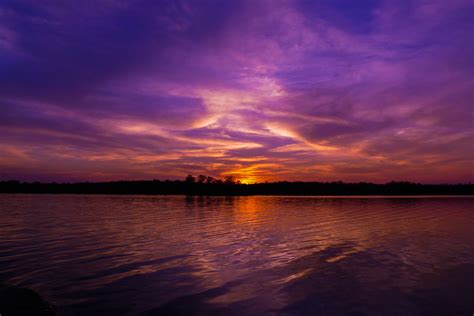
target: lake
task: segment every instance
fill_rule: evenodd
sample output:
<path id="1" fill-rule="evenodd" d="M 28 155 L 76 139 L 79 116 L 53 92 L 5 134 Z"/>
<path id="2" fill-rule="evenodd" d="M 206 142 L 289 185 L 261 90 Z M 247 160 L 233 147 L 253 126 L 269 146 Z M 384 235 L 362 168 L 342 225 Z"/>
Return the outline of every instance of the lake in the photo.
<path id="1" fill-rule="evenodd" d="M 60 315 L 377 315 L 473 315 L 474 309 L 474 199 L 469 197 L 302 197 L 266 196 L 231 197 L 40 195 L 2 194 L 0 200 L 0 281 L 33 289 L 57 306 Z"/>

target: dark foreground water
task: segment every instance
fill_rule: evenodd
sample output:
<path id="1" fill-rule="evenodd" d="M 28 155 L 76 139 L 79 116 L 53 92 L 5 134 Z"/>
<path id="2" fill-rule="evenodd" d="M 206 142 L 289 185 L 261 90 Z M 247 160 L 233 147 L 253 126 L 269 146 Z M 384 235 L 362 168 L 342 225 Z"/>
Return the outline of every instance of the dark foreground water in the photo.
<path id="1" fill-rule="evenodd" d="M 309 197 L 211 197 L 151 196 L 0 195 L 0 281 L 34 289 L 58 307 L 60 314 L 73 315 L 224 315 L 472 315 L 474 311 L 474 198 L 331 198 Z"/>

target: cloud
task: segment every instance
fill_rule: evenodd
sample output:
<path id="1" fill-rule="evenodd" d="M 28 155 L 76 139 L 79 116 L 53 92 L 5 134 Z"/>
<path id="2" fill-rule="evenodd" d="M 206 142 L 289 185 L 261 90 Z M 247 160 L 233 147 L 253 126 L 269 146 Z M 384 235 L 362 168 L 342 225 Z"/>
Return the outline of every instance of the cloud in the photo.
<path id="1" fill-rule="evenodd" d="M 43 1 L 24 1 L 3 1 L 0 8 L 0 130 L 2 178 L 49 179 L 105 179 L 166 177 L 179 178 L 188 173 L 206 173 L 216 176 L 231 174 L 256 181 L 273 180 L 312 180 L 389 181 L 393 179 L 432 182 L 472 181 L 473 141 L 472 106 L 474 45 L 471 40 L 473 4 L 469 1 L 321 1 L 317 2 L 297 1 L 98 1 L 92 6 L 86 2 Z"/>

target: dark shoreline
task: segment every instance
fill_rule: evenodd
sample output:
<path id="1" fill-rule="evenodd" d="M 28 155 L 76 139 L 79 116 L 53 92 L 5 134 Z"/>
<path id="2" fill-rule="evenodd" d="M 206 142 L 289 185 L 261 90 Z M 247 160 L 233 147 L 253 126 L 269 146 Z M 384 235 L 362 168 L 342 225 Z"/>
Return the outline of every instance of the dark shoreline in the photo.
<path id="1" fill-rule="evenodd" d="M 424 184 L 405 182 L 392 182 L 384 184 L 364 183 L 322 182 L 280 182 L 251 184 L 223 183 L 189 183 L 184 181 L 156 180 L 149 181 L 127 181 L 105 182 L 61 183 L 41 183 L 37 182 L 31 183 L 15 181 L 6 181 L 0 182 L 0 193 L 60 194 L 100 194 L 123 195 L 174 195 L 209 196 L 248 196 L 261 195 L 290 196 L 421 196 L 425 195 L 434 196 L 459 195 L 469 196 L 474 194 L 474 184 Z"/>
<path id="2" fill-rule="evenodd" d="M 5 316 L 12 315 L 27 315 L 48 316 L 52 316 L 56 315 L 56 307 L 47 301 L 40 295 L 36 292 L 28 288 L 10 285 L 8 284 L 0 283 L 0 314 Z"/>

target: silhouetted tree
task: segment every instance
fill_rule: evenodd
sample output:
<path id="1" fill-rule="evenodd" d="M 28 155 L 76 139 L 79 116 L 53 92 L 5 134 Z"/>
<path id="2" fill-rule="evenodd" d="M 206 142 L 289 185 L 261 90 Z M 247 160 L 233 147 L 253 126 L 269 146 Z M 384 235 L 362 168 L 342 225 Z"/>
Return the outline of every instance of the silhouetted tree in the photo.
<path id="1" fill-rule="evenodd" d="M 206 176 L 201 174 L 201 176 L 200 174 L 197 178 L 197 183 L 204 183 L 207 177 Z"/>
<path id="2" fill-rule="evenodd" d="M 206 184 L 211 184 L 215 182 L 215 179 L 213 177 L 209 176 L 207 176 L 206 180 Z"/>
<path id="3" fill-rule="evenodd" d="M 196 182 L 196 178 L 195 177 L 191 175 L 187 175 L 185 179 L 185 183 L 194 183 Z"/>
<path id="4" fill-rule="evenodd" d="M 230 175 L 231 176 L 226 176 L 224 182 L 226 184 L 236 184 L 236 182 L 235 177 Z"/>

